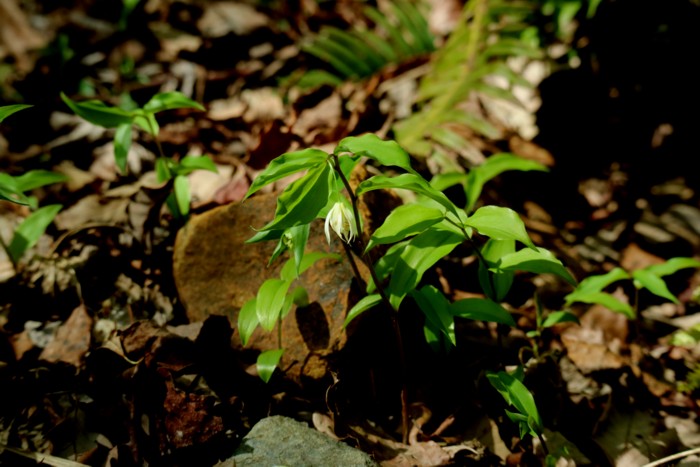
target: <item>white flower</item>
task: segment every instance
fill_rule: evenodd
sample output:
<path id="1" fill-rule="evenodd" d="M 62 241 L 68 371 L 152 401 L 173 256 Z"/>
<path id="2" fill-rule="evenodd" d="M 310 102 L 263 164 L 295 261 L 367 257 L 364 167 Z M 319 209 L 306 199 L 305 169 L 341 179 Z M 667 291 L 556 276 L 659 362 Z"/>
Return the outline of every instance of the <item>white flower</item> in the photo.
<path id="1" fill-rule="evenodd" d="M 357 235 L 357 230 L 353 213 L 351 209 L 344 203 L 340 202 L 336 202 L 328 213 L 325 222 L 325 232 L 329 245 L 331 244 L 330 233 L 330 228 L 332 228 L 341 239 L 347 243 L 350 243 Z"/>

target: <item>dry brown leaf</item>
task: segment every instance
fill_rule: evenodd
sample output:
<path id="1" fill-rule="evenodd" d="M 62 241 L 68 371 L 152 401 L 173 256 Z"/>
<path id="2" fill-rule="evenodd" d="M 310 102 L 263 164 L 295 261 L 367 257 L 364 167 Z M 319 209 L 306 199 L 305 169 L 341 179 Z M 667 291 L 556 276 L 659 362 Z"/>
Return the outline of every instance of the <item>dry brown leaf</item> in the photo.
<path id="1" fill-rule="evenodd" d="M 78 367 L 89 349 L 91 338 L 91 330 L 93 321 L 83 304 L 74 310 L 71 315 L 58 329 L 54 338 L 44 349 L 40 355 L 39 359 L 54 363 L 59 361 Z"/>
<path id="2" fill-rule="evenodd" d="M 204 13 L 197 23 L 197 26 L 204 37 L 212 38 L 221 37 L 231 33 L 239 35 L 245 35 L 250 33 L 255 30 L 268 24 L 269 18 L 256 10 L 250 5 L 238 2 L 228 1 L 212 2 L 205 3 Z"/>

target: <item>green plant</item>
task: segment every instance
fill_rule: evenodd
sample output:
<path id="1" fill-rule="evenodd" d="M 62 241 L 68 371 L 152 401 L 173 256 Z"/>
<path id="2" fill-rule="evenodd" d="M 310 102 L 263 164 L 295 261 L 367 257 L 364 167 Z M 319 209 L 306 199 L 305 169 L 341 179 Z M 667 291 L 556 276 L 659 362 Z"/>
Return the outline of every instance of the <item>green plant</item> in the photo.
<path id="1" fill-rule="evenodd" d="M 532 351 L 535 358 L 540 358 L 540 349 L 542 346 L 542 335 L 545 329 L 553 327 L 557 324 L 569 322 L 579 324 L 578 317 L 571 312 L 567 310 L 550 312 L 546 314 L 546 318 L 538 295 L 536 293 L 535 298 L 536 322 L 536 328 L 526 333 L 527 337 L 532 340 Z"/>
<path id="2" fill-rule="evenodd" d="M 529 26 L 525 20 L 528 14 L 539 7 L 538 2 L 505 2 L 493 0 L 476 0 L 466 2 L 460 21 L 445 43 L 436 53 L 431 63 L 431 70 L 421 79 L 416 99 L 418 110 L 405 119 L 396 123 L 393 128 L 397 142 L 414 156 L 428 157 L 436 147 L 459 152 L 472 146 L 464 135 L 470 131 L 491 138 L 498 136 L 500 132 L 494 125 L 476 111 L 465 106 L 472 97 L 483 95 L 519 104 L 512 92 L 513 85 L 528 87 L 533 86 L 513 70 L 506 60 L 513 56 L 535 59 L 545 56 L 536 41 L 531 40 L 526 32 Z M 509 84 L 506 88 L 494 85 L 488 78 L 493 76 L 499 76 Z"/>
<path id="3" fill-rule="evenodd" d="M 253 182 L 245 198 L 267 185 L 297 172 L 306 171 L 305 175 L 292 183 L 279 195 L 274 218 L 249 241 L 278 240 L 273 259 L 290 249 L 292 266 L 298 276 L 303 269 L 309 224 L 318 218 L 324 219 L 329 242 L 331 228 L 339 236 L 347 257 L 360 281 L 355 256 L 362 258 L 371 275 L 366 294 L 347 314 L 345 326 L 367 310 L 381 304 L 390 314 L 401 359 L 400 366 L 405 369 L 402 341 L 397 315 L 406 296 L 413 298 L 425 315 L 424 332 L 429 343 L 434 347 L 455 345 L 454 318 L 490 321 L 513 326 L 515 321 L 500 302 L 509 290 L 515 271 L 555 274 L 572 284 L 576 281 L 549 250 L 536 247 L 531 241 L 519 216 L 511 209 L 495 206 L 483 206 L 472 213 L 458 207 L 412 168 L 408 154 L 394 141 L 384 141 L 372 134 L 342 139 L 331 154 L 318 149 L 306 149 L 282 155 L 272 160 Z M 451 302 L 436 288 L 428 285 L 418 288 L 425 272 L 463 243 L 471 245 L 476 256 L 485 267 L 479 279 L 487 298 L 470 298 Z M 242 311 L 239 326 L 248 337 L 258 323 L 270 331 L 295 300 L 289 297 L 290 280 L 282 278 L 266 282 L 258 292 L 255 303 L 248 302 Z M 417 196 L 417 201 L 395 208 L 366 242 L 358 207 L 359 197 L 368 192 L 381 189 L 408 190 Z M 399 176 L 375 175 L 352 187 L 348 181 L 352 170 L 362 157 L 382 167 L 401 170 Z M 391 245 L 383 256 L 375 260 L 371 254 L 377 245 Z M 407 421 L 405 387 L 402 398 L 404 427 Z M 267 370 L 274 361 L 266 358 Z"/>
<path id="4" fill-rule="evenodd" d="M 23 220 L 15 230 L 9 243 L 5 242 L 0 235 L 0 244 L 7 254 L 16 270 L 19 260 L 28 249 L 35 245 L 48 226 L 60 210 L 62 206 L 58 204 L 48 205 L 37 209 L 37 199 L 26 195 L 28 191 L 51 184 L 66 181 L 65 175 L 43 170 L 33 170 L 14 177 L 5 173 L 0 173 L 0 200 L 28 206 L 36 210 Z M 31 107 L 30 105 L 16 104 L 0 107 L 0 122 L 15 112 Z"/>
<path id="5" fill-rule="evenodd" d="M 116 128 L 114 139 L 115 161 L 121 173 L 126 173 L 127 157 L 132 141 L 132 130 L 134 126 L 145 131 L 155 139 L 160 155 L 156 163 L 156 169 L 159 181 L 172 183 L 173 192 L 167 199 L 168 206 L 176 218 L 186 217 L 189 213 L 190 193 L 186 175 L 194 170 L 202 169 L 216 172 L 216 168 L 212 161 L 205 157 L 186 157 L 178 163 L 166 157 L 158 140 L 159 126 L 154 114 L 168 110 L 191 108 L 204 111 L 203 106 L 178 92 L 167 92 L 154 95 L 141 109 L 129 99 L 123 107 L 109 106 L 98 100 L 75 102 L 62 93 L 61 97 L 71 110 L 84 119 L 94 124 L 107 128 Z"/>
<path id="6" fill-rule="evenodd" d="M 300 45 L 303 51 L 327 63 L 334 69 L 335 73 L 319 70 L 310 70 L 300 77 L 297 85 L 301 87 L 311 87 L 323 84 L 339 85 L 345 80 L 365 78 L 375 73 L 390 63 L 399 63 L 413 56 L 431 53 L 435 49 L 434 38 L 430 32 L 427 22 L 415 3 L 404 0 L 391 1 L 389 11 L 385 12 L 371 6 L 364 7 L 363 14 L 376 26 L 375 30 L 355 25 L 349 31 L 330 26 L 323 27 L 318 35 Z"/>
<path id="7" fill-rule="evenodd" d="M 504 399 L 508 405 L 513 407 L 516 411 L 505 410 L 506 414 L 511 421 L 518 424 L 521 438 L 524 438 L 528 434 L 533 437 L 537 437 L 541 442 L 546 454 L 549 454 L 546 443 L 543 436 L 544 428 L 534 398 L 532 394 L 523 383 L 524 377 L 524 371 L 522 366 L 518 366 L 514 371 L 510 373 L 502 371 L 496 372 L 487 372 L 486 376 L 490 383 L 499 393 Z"/>
<path id="8" fill-rule="evenodd" d="M 607 273 L 586 278 L 569 294 L 565 298 L 565 307 L 569 307 L 575 303 L 600 304 L 613 311 L 621 313 L 631 319 L 638 319 L 638 295 L 640 290 L 645 289 L 653 294 L 666 299 L 674 303 L 679 303 L 678 299 L 670 292 L 666 284 L 662 278 L 683 269 L 692 268 L 700 268 L 700 261 L 690 258 L 677 257 L 660 264 L 651 265 L 634 271 L 631 274 L 619 267 L 613 269 Z M 611 294 L 604 291 L 609 285 L 626 280 L 632 282 L 635 292 L 635 296 L 632 305 L 617 298 Z"/>

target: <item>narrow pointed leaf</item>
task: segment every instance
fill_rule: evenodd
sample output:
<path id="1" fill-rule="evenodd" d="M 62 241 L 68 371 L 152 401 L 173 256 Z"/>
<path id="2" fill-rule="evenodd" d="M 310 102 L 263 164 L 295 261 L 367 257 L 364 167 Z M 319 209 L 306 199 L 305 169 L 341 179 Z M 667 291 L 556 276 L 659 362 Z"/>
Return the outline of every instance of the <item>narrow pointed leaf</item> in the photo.
<path id="1" fill-rule="evenodd" d="M 446 297 L 434 286 L 425 286 L 419 290 L 415 290 L 410 293 L 411 297 L 416 301 L 426 318 L 432 324 L 431 329 L 437 330 L 441 333 L 454 345 L 456 345 L 456 338 L 454 326 L 454 318 L 450 310 L 450 304 Z"/>
<path id="2" fill-rule="evenodd" d="M 251 185 L 244 199 L 247 198 L 263 187 L 278 180 L 298 172 L 320 166 L 321 164 L 325 164 L 328 157 L 327 153 L 318 149 L 309 148 L 302 150 L 284 154 L 272 160 L 264 170 L 259 174 Z"/>
<path id="3" fill-rule="evenodd" d="M 394 177 L 389 177 L 381 175 L 374 176 L 362 182 L 357 188 L 356 193 L 358 196 L 366 192 L 379 189 L 406 189 L 425 196 L 434 200 L 456 215 L 458 210 L 456 206 L 441 192 L 431 187 L 422 177 L 410 173 L 401 175 Z"/>
<path id="4" fill-rule="evenodd" d="M 434 226 L 410 240 L 397 259 L 387 291 L 391 305 L 398 310 L 400 304 L 406 294 L 417 286 L 426 270 L 431 267 L 464 241 L 464 237 L 450 230 L 437 228 Z"/>
<path id="5" fill-rule="evenodd" d="M 212 172 L 218 172 L 216 165 L 208 156 L 186 156 L 179 162 L 178 173 L 182 175 L 187 175 L 196 170 L 206 170 Z"/>
<path id="6" fill-rule="evenodd" d="M 267 279 L 258 290 L 256 304 L 256 312 L 258 320 L 265 331 L 271 331 L 274 327 L 280 315 L 281 311 L 290 282 L 282 279 Z"/>
<path id="7" fill-rule="evenodd" d="M 14 264 L 17 263 L 24 253 L 30 248 L 35 245 L 46 229 L 51 223 L 62 207 L 61 205 L 55 204 L 45 206 L 38 209 L 31 214 L 18 226 L 8 247 L 8 252 Z"/>
<path id="8" fill-rule="evenodd" d="M 677 304 L 680 303 L 677 297 L 676 297 L 671 293 L 663 279 L 646 269 L 641 269 L 633 272 L 632 276 L 634 280 L 634 284 L 637 289 L 645 288 L 654 294 Z"/>
<path id="9" fill-rule="evenodd" d="M 515 272 L 511 270 L 503 270 L 497 267 L 501 259 L 506 256 L 515 252 L 515 240 L 512 239 L 502 240 L 489 239 L 481 250 L 481 257 L 488 263 L 479 262 L 478 279 L 483 291 L 488 297 L 497 302 L 502 301 L 510 289 L 514 278 Z"/>
<path id="10" fill-rule="evenodd" d="M 691 268 L 700 268 L 700 261 L 691 258 L 681 257 L 675 257 L 677 258 L 672 258 L 663 263 L 649 266 L 645 269 L 657 276 L 661 277 L 672 274 L 682 269 Z"/>
<path id="11" fill-rule="evenodd" d="M 601 305 L 613 311 L 624 314 L 631 319 L 635 319 L 635 314 L 633 309 L 630 305 L 619 300 L 610 294 L 603 292 L 588 292 L 584 293 L 578 293 L 573 296 L 570 294 L 565 297 L 565 305 L 568 306 L 576 302 Z"/>
<path id="12" fill-rule="evenodd" d="M 68 107 L 79 116 L 88 121 L 94 124 L 108 128 L 113 128 L 123 124 L 127 124 L 131 125 L 133 120 L 133 116 L 132 112 L 125 111 L 117 107 L 111 107 L 100 101 L 95 100 L 91 100 L 78 103 L 73 101 L 61 92 L 61 97 Z"/>
<path id="13" fill-rule="evenodd" d="M 240 310 L 238 316 L 238 329 L 241 341 L 244 346 L 247 346 L 249 340 L 259 323 L 256 308 L 256 298 L 253 298 L 245 303 L 244 305 Z"/>
<path id="14" fill-rule="evenodd" d="M 55 183 L 63 182 L 69 179 L 64 175 L 59 173 L 43 170 L 31 170 L 14 178 L 15 187 L 18 192 L 25 192 L 40 187 Z"/>
<path id="15" fill-rule="evenodd" d="M 469 298 L 453 302 L 450 307 L 450 311 L 454 316 L 473 320 L 493 322 L 504 324 L 515 327 L 516 324 L 510 313 L 498 303 L 489 299 L 473 298 Z"/>
<path id="16" fill-rule="evenodd" d="M 442 220 L 445 216 L 444 211 L 414 203 L 400 206 L 393 210 L 385 220 L 383 224 L 374 232 L 367 246 L 366 251 L 379 244 L 388 244 L 397 242 L 421 233 L 431 226 Z"/>
<path id="17" fill-rule="evenodd" d="M 411 165 L 409 154 L 394 141 L 388 140 L 383 140 L 373 133 L 368 133 L 361 136 L 355 137 L 347 137 L 340 141 L 335 150 L 336 153 L 347 152 L 357 155 L 367 157 L 385 166 L 395 166 L 403 169 L 410 173 L 417 175 Z"/>
<path id="18" fill-rule="evenodd" d="M 178 211 L 181 216 L 185 217 L 189 215 L 191 197 L 188 179 L 182 175 L 175 176 L 173 187 L 173 193 L 174 193 Z"/>
<path id="19" fill-rule="evenodd" d="M 521 271 L 542 274 L 548 273 L 556 275 L 560 277 L 570 284 L 576 287 L 576 281 L 566 268 L 563 265 L 549 250 L 535 246 L 535 249 L 523 249 L 503 257 L 500 262 L 496 265 L 496 269 L 507 271 Z"/>
<path id="20" fill-rule="evenodd" d="M 280 277 L 285 280 L 292 281 L 311 267 L 318 261 L 325 259 L 333 259 L 339 262 L 342 258 L 340 255 L 333 253 L 316 252 L 304 253 L 298 268 L 298 276 L 295 271 L 297 267 L 295 261 L 289 260 L 283 267 L 280 273 Z"/>
<path id="21" fill-rule="evenodd" d="M 115 161 L 117 166 L 122 174 L 126 173 L 126 170 L 128 155 L 132 142 L 132 124 L 130 122 L 118 125 L 115 133 L 114 140 Z"/>
<path id="22" fill-rule="evenodd" d="M 600 275 L 591 276 L 581 281 L 575 290 L 567 296 L 567 301 L 566 303 L 568 306 L 570 298 L 575 300 L 576 297 L 585 295 L 589 293 L 600 292 L 611 284 L 618 281 L 623 280 L 630 279 L 630 275 L 626 271 L 621 268 L 617 267 L 607 273 Z"/>
<path id="23" fill-rule="evenodd" d="M 579 324 L 579 320 L 577 316 L 572 313 L 568 311 L 558 311 L 547 314 L 547 317 L 542 324 L 542 328 L 548 328 L 560 323 L 571 322 Z"/>
<path id="24" fill-rule="evenodd" d="M 156 113 L 167 110 L 186 108 L 192 108 L 203 111 L 206 110 L 202 105 L 195 101 L 186 97 L 183 93 L 175 91 L 156 94 L 144 105 L 143 109 L 147 112 L 152 113 Z"/>
<path id="25" fill-rule="evenodd" d="M 284 349 L 274 349 L 276 350 L 271 350 L 260 353 L 258 357 L 256 366 L 259 377 L 266 383 L 268 383 L 279 363 L 284 352 Z"/>
<path id="26" fill-rule="evenodd" d="M 353 306 L 349 311 L 344 322 L 343 326 L 344 328 L 353 320 L 362 313 L 366 311 L 379 304 L 382 300 L 380 294 L 372 294 L 364 297 Z"/>
<path id="27" fill-rule="evenodd" d="M 32 107 L 32 105 L 20 104 L 11 104 L 13 105 L 0 106 L 0 123 L 6 118 L 15 113 L 21 110 Z"/>
<path id="28" fill-rule="evenodd" d="M 305 176 L 289 185 L 278 198 L 275 218 L 261 230 L 278 230 L 309 223 L 315 219 L 320 211 L 327 205 L 329 193 L 329 176 L 331 172 L 330 166 L 325 163 L 309 171 Z"/>

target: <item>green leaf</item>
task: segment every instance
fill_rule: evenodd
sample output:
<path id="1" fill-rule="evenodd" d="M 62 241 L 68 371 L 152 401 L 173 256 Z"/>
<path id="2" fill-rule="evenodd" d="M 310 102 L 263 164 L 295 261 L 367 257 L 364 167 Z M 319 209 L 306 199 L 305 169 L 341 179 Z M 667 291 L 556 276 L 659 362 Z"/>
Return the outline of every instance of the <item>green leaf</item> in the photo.
<path id="1" fill-rule="evenodd" d="M 284 349 L 267 350 L 259 354 L 256 365 L 259 377 L 266 383 L 268 383 L 272 375 L 279 363 L 284 352 Z"/>
<path id="2" fill-rule="evenodd" d="M 510 289 L 515 275 L 514 271 L 501 269 L 497 266 L 502 258 L 515 252 L 515 240 L 511 239 L 501 240 L 489 239 L 481 250 L 481 256 L 487 263 L 479 262 L 478 276 L 479 282 L 485 294 L 491 299 L 497 302 L 501 302 Z"/>
<path id="3" fill-rule="evenodd" d="M 489 299 L 473 298 L 468 298 L 453 302 L 450 307 L 450 311 L 453 316 L 469 319 L 499 323 L 515 327 L 516 324 L 510 313 L 500 304 Z"/>
<path id="4" fill-rule="evenodd" d="M 542 328 L 548 328 L 553 326 L 557 324 L 568 322 L 573 322 L 579 324 L 579 320 L 577 316 L 572 313 L 568 311 L 558 311 L 547 314 L 547 317 L 542 324 Z"/>
<path id="5" fill-rule="evenodd" d="M 547 249 L 537 247 L 534 249 L 523 249 L 503 257 L 497 265 L 495 270 L 512 271 L 524 271 L 539 274 L 550 273 L 560 277 L 570 284 L 576 286 L 576 281 L 573 277 L 560 261 Z"/>
<path id="6" fill-rule="evenodd" d="M 335 150 L 336 155 L 344 152 L 348 152 L 353 154 L 367 157 L 385 166 L 394 166 L 399 167 L 414 175 L 419 176 L 411 166 L 409 154 L 394 141 L 388 140 L 383 140 L 373 133 L 368 133 L 358 137 L 347 137 L 340 141 Z"/>
<path id="7" fill-rule="evenodd" d="M 621 268 L 617 267 L 605 274 L 590 276 L 580 282 L 576 289 L 565 297 L 565 306 L 569 306 L 572 302 L 581 301 L 578 297 L 583 297 L 589 294 L 600 292 L 611 284 L 618 281 L 623 280 L 630 279 L 630 275 L 626 271 Z"/>
<path id="8" fill-rule="evenodd" d="M 325 163 L 310 170 L 305 176 L 289 185 L 278 197 L 275 218 L 261 230 L 278 230 L 309 223 L 315 219 L 320 211 L 327 205 L 330 190 L 329 177 L 331 173 L 331 167 Z"/>
<path id="9" fill-rule="evenodd" d="M 66 104 L 75 114 L 92 123 L 107 128 L 113 128 L 123 124 L 127 124 L 131 125 L 133 122 L 134 114 L 116 107 L 107 106 L 105 103 L 95 100 L 91 100 L 78 103 L 74 102 L 63 93 L 61 93 L 61 97 Z"/>
<path id="10" fill-rule="evenodd" d="M 483 206 L 470 216 L 464 224 L 475 229 L 481 234 L 497 240 L 505 240 L 510 239 L 518 241 L 534 249 L 536 248 L 530 239 L 527 233 L 523 222 L 517 213 L 511 209 L 497 206 Z"/>
<path id="11" fill-rule="evenodd" d="M 205 170 L 216 173 L 218 172 L 216 165 L 209 157 L 203 156 L 186 156 L 181 160 L 177 169 L 178 174 L 187 175 L 196 170 Z"/>
<path id="12" fill-rule="evenodd" d="M 700 268 L 700 262 L 692 258 L 680 257 L 674 257 L 663 263 L 649 266 L 645 269 L 655 275 L 660 277 L 672 274 L 682 269 L 691 268 Z"/>
<path id="13" fill-rule="evenodd" d="M 32 107 L 32 105 L 20 104 L 11 104 L 13 105 L 0 106 L 0 124 L 6 118 L 18 111 L 28 108 Z"/>
<path id="14" fill-rule="evenodd" d="M 439 191 L 443 191 L 448 188 L 455 185 L 459 184 L 463 184 L 467 179 L 467 174 L 459 172 L 450 172 L 448 173 L 443 173 L 435 175 L 430 181 L 430 185 L 434 188 Z"/>
<path id="15" fill-rule="evenodd" d="M 292 260 L 286 262 L 281 271 L 280 274 L 281 279 L 286 280 L 290 282 L 297 278 L 316 263 L 318 261 L 325 259 L 332 259 L 339 261 L 343 258 L 339 255 L 334 253 L 314 252 L 309 252 L 311 253 L 304 254 L 298 267 L 296 261 Z"/>
<path id="16" fill-rule="evenodd" d="M 436 330 L 444 335 L 454 347 L 456 345 L 456 338 L 454 326 L 454 318 L 451 312 L 449 300 L 434 286 L 425 286 L 418 290 L 411 291 L 410 295 L 416 302 L 431 325 L 431 329 Z"/>
<path id="17" fill-rule="evenodd" d="M 448 210 L 456 215 L 458 210 L 456 206 L 441 192 L 431 187 L 429 183 L 420 176 L 408 173 L 393 177 L 389 177 L 381 175 L 374 176 L 360 183 L 356 190 L 356 195 L 358 196 L 366 192 L 379 189 L 406 189 L 425 196 L 437 202 Z"/>
<path id="18" fill-rule="evenodd" d="M 134 117 L 133 124 L 140 128 L 155 138 L 158 136 L 159 130 L 159 125 L 153 113 L 143 113 L 140 109 L 136 109 Z"/>
<path id="19" fill-rule="evenodd" d="M 174 180 L 173 191 L 177 205 L 178 212 L 183 217 L 188 216 L 190 208 L 191 197 L 188 179 L 182 175 L 177 175 Z"/>
<path id="20" fill-rule="evenodd" d="M 348 324 L 358 316 L 365 311 L 379 304 L 383 300 L 379 294 L 372 294 L 364 297 L 359 301 L 349 310 L 343 325 L 343 328 L 347 327 Z"/>
<path id="21" fill-rule="evenodd" d="M 256 304 L 256 312 L 259 323 L 266 331 L 271 331 L 274 327 L 280 315 L 287 291 L 291 283 L 290 281 L 279 279 L 267 279 L 258 290 Z"/>
<path id="22" fill-rule="evenodd" d="M 33 189 L 55 183 L 63 182 L 69 179 L 65 175 L 45 170 L 31 170 L 14 178 L 16 191 L 23 193 Z"/>
<path id="23" fill-rule="evenodd" d="M 547 167 L 536 162 L 508 153 L 500 153 L 491 156 L 482 164 L 470 170 L 466 184 L 465 192 L 468 201 L 466 210 L 470 212 L 481 194 L 484 184 L 504 172 L 513 170 L 522 171 L 548 171 Z"/>
<path id="24" fill-rule="evenodd" d="M 23 205 L 29 205 L 29 200 L 18 188 L 16 179 L 8 174 L 0 172 L 0 200 L 4 200 Z"/>
<path id="25" fill-rule="evenodd" d="M 411 240 L 402 250 L 396 262 L 387 291 L 391 305 L 398 310 L 400 304 L 406 294 L 417 286 L 425 271 L 431 267 L 438 261 L 448 254 L 458 245 L 464 241 L 464 237 L 450 230 L 439 228 L 433 226 Z"/>
<path id="26" fill-rule="evenodd" d="M 603 292 L 595 292 L 577 293 L 568 294 L 565 298 L 566 307 L 575 302 L 601 305 L 613 311 L 624 314 L 631 319 L 635 319 L 635 314 L 633 309 L 630 305 L 619 300 L 610 294 Z"/>
<path id="27" fill-rule="evenodd" d="M 242 344 L 247 347 L 249 340 L 259 323 L 257 315 L 256 304 L 257 298 L 252 299 L 247 301 L 240 310 L 238 316 L 238 329 Z"/>
<path id="28" fill-rule="evenodd" d="M 543 425 L 533 397 L 532 395 L 522 382 L 512 375 L 502 371 L 497 373 L 491 372 L 487 372 L 486 376 L 491 384 L 501 395 L 507 403 L 519 412 L 513 416 L 509 415 L 510 418 L 520 424 L 524 423 L 531 435 L 536 436 L 543 432 Z"/>
<path id="29" fill-rule="evenodd" d="M 203 106 L 197 102 L 190 99 L 181 93 L 176 91 L 173 91 L 156 94 L 144 105 L 143 110 L 149 113 L 156 113 L 167 110 L 186 108 L 193 108 L 202 111 L 206 110 Z"/>
<path id="30" fill-rule="evenodd" d="M 160 157 L 156 160 L 155 169 L 158 183 L 162 183 L 172 178 L 173 177 L 172 162 L 170 159 L 164 157 Z"/>
<path id="31" fill-rule="evenodd" d="M 365 251 L 368 251 L 378 244 L 386 244 L 398 242 L 407 238 L 421 233 L 431 226 L 444 219 L 445 214 L 442 210 L 421 205 L 421 204 L 414 203 L 396 207 L 387 217 L 384 222 L 373 234 L 369 241 Z"/>
<path id="32" fill-rule="evenodd" d="M 132 143 L 132 124 L 131 122 L 118 125 L 114 137 L 114 143 L 115 159 L 117 166 L 122 174 L 126 173 L 128 153 Z"/>
<path id="33" fill-rule="evenodd" d="M 30 248 L 35 245 L 46 229 L 51 223 L 62 207 L 61 205 L 56 204 L 52 205 L 48 205 L 38 209 L 27 217 L 17 228 L 11 241 L 7 249 L 12 262 L 16 264 L 25 252 Z"/>
<path id="34" fill-rule="evenodd" d="M 680 303 L 677 297 L 676 297 L 671 293 L 663 279 L 646 269 L 641 269 L 633 272 L 632 277 L 634 280 L 634 284 L 635 288 L 640 289 L 645 288 L 654 294 L 677 304 Z"/>
<path id="35" fill-rule="evenodd" d="M 291 277 L 285 277 L 285 271 L 284 267 L 281 273 L 283 279 L 292 280 L 300 275 L 303 269 L 305 270 L 303 263 L 304 254 L 309 236 L 310 224 L 302 224 L 304 225 L 295 226 L 287 229 L 284 239 L 288 242 L 287 247 L 291 249 L 293 255 L 294 273 L 288 275 Z M 290 263 L 288 261 L 285 266 Z"/>
<path id="36" fill-rule="evenodd" d="M 327 162 L 328 154 L 322 150 L 311 148 L 284 154 L 272 160 L 268 165 L 256 178 L 251 185 L 244 200 L 263 187 L 278 180 L 303 170 L 317 168 Z"/>

